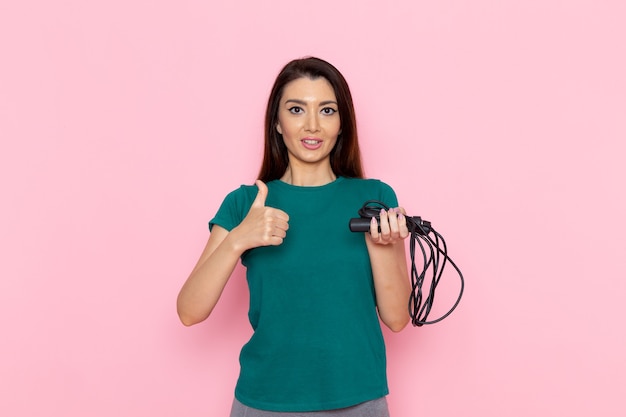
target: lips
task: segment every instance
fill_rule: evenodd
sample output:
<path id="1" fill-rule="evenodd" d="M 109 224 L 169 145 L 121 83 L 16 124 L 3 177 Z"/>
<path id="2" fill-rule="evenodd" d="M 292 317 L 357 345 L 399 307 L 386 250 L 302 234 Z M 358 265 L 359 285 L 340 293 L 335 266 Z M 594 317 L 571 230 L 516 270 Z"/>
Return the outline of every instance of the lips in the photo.
<path id="1" fill-rule="evenodd" d="M 321 139 L 313 138 L 306 138 L 301 140 L 301 142 L 306 149 L 313 150 L 320 148 L 323 142 Z"/>

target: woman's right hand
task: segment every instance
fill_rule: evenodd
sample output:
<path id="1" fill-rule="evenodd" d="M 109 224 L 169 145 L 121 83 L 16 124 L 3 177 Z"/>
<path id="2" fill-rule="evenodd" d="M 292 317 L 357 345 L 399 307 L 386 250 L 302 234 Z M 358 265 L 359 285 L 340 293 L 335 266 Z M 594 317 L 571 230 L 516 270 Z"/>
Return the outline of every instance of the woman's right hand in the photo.
<path id="1" fill-rule="evenodd" d="M 282 244 L 289 226 L 289 216 L 283 211 L 279 209 L 266 206 L 265 204 L 268 193 L 267 185 L 261 181 L 257 180 L 258 193 L 250 208 L 249 212 L 240 224 L 230 232 L 238 237 L 236 240 L 239 244 L 242 251 L 262 246 L 278 245 Z"/>
<path id="2" fill-rule="evenodd" d="M 211 313 L 216 304 L 240 257 L 246 250 L 261 246 L 280 245 L 285 237 L 288 226 L 289 216 L 283 211 L 278 209 L 265 206 L 268 190 L 267 185 L 257 180 L 258 193 L 248 213 L 241 223 L 230 231 L 215 225 L 204 250 L 198 262 L 180 291 L 177 302 L 178 313 L 183 324 L 189 326 L 205 320 Z"/>

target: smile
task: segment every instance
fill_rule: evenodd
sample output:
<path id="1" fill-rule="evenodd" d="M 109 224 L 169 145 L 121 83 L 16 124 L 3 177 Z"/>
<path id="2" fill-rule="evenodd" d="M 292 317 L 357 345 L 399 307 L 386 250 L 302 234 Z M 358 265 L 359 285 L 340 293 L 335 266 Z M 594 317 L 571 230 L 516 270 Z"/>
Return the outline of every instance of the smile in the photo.
<path id="1" fill-rule="evenodd" d="M 323 141 L 319 139 L 307 138 L 306 139 L 302 139 L 301 142 L 306 149 L 311 150 L 315 150 L 321 147 Z"/>

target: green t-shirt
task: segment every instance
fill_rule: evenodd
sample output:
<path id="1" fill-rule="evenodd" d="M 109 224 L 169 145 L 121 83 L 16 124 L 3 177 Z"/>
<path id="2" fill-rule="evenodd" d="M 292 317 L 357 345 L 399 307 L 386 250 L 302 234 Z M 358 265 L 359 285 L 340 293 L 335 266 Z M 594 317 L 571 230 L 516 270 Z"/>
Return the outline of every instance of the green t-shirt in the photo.
<path id="1" fill-rule="evenodd" d="M 391 207 L 397 207 L 397 199 L 391 187 L 377 180 L 339 178 L 333 182 L 319 187 L 298 187 L 277 180 L 269 182 L 266 205 L 281 209 L 289 215 L 289 229 L 282 245 L 255 248 L 242 255 L 242 263 L 246 267 L 250 296 L 249 317 L 254 333 L 240 353 L 241 370 L 235 393 L 237 400 L 250 407 L 274 411 L 313 411 L 343 408 L 387 395 L 386 362 L 384 342 L 377 313 L 372 273 L 363 233 L 353 233 L 348 229 L 349 218 L 358 217 L 358 210 L 366 200 L 379 200 Z M 241 187 L 228 195 L 209 226 L 218 225 L 231 231 L 247 214 L 258 190 L 254 185 Z"/>

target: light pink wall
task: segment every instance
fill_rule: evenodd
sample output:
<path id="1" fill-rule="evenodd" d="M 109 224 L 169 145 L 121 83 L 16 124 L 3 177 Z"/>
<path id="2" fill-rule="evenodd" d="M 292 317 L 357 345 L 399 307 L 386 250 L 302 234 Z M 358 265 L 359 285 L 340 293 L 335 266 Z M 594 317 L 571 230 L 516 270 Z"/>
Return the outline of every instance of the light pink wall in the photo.
<path id="1" fill-rule="evenodd" d="M 0 211 L 0 329 L 0 416 L 225 416 L 229 408 L 238 368 L 237 353 L 249 334 L 243 271 L 238 269 L 211 320 L 193 328 L 182 328 L 175 315 L 175 297 L 208 237 L 206 224 L 227 191 L 254 180 L 261 152 L 262 113 L 271 82 L 284 62 L 311 53 L 333 62 L 346 75 L 354 92 L 367 172 L 393 185 L 408 212 L 429 219 L 446 238 L 452 255 L 467 277 L 467 292 L 458 310 L 441 324 L 387 335 L 392 416 L 623 416 L 626 385 L 624 302 L 626 267 L 623 254 L 626 117 L 626 9 L 623 1 L 464 1 L 196 1 L 25 1 L 0 5 Z M 456 291 L 454 276 L 449 274 L 439 307 Z"/>

